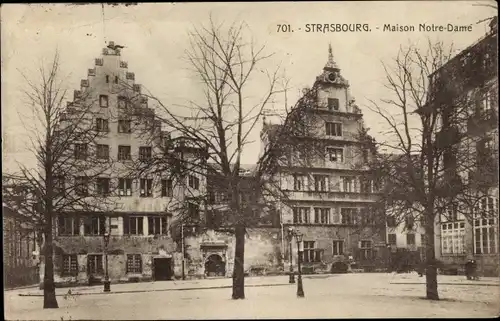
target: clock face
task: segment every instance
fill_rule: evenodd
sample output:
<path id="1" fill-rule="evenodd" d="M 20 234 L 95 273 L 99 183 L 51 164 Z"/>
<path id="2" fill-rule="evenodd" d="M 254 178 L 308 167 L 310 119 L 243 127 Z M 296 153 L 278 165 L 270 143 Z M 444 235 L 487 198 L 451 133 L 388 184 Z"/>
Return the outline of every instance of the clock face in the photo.
<path id="1" fill-rule="evenodd" d="M 337 78 L 335 73 L 329 73 L 327 77 L 327 78 L 330 82 L 334 82 L 336 79 Z"/>

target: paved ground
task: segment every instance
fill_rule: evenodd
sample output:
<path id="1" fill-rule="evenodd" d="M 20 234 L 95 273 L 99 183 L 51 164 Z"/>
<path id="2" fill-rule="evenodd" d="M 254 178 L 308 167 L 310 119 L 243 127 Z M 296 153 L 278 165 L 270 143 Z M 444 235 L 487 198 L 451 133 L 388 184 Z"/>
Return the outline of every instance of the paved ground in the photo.
<path id="1" fill-rule="evenodd" d="M 112 285 L 112 294 L 99 293 L 98 288 L 73 288 L 71 292 L 91 295 L 58 296 L 59 309 L 42 310 L 42 297 L 34 296 L 20 296 L 20 294 L 39 294 L 37 289 L 24 289 L 5 292 L 5 320 L 34 320 L 123 319 L 228 319 L 251 318 L 327 318 L 368 317 L 422 317 L 426 318 L 439 317 L 491 317 L 499 315 L 500 286 L 484 286 L 498 284 L 498 279 L 482 279 L 483 284 L 468 285 L 460 280 L 464 277 L 439 276 L 441 301 L 433 302 L 422 299 L 425 294 L 425 285 L 416 283 L 424 281 L 415 274 L 372 274 L 325 275 L 304 278 L 304 288 L 306 297 L 301 299 L 296 298 L 296 285 L 287 285 L 287 276 L 247 278 L 246 299 L 235 301 L 230 299 L 231 290 L 224 287 L 232 284 L 230 279 L 144 283 Z M 58 294 L 67 293 L 68 289 L 58 289 Z"/>

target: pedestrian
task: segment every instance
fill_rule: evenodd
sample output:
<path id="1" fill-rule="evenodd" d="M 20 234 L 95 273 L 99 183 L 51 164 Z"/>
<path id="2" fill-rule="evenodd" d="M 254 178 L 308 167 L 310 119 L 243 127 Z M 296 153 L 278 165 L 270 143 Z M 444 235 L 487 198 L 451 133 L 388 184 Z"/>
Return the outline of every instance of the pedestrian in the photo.
<path id="1" fill-rule="evenodd" d="M 479 280 L 479 278 L 477 274 L 477 264 L 475 260 L 471 260 L 471 278 L 474 280 Z"/>

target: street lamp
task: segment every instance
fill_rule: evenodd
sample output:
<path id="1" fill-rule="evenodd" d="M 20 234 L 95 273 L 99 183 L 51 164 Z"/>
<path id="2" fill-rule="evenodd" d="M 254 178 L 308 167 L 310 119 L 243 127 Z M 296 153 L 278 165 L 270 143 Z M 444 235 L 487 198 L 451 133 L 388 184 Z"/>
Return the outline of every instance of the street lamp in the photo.
<path id="1" fill-rule="evenodd" d="M 297 293 L 297 297 L 302 298 L 304 297 L 304 293 L 302 281 L 301 268 L 302 257 L 303 249 L 303 244 L 302 240 L 303 236 L 300 232 L 295 232 L 296 242 L 297 240 L 298 252 L 298 274 Z"/>
<path id="2" fill-rule="evenodd" d="M 104 242 L 105 262 L 105 271 L 104 288 L 104 292 L 110 292 L 110 282 L 108 272 L 108 246 L 110 238 L 110 232 L 108 231 L 106 231 L 103 236 L 104 238 Z"/>
<path id="3" fill-rule="evenodd" d="M 289 251 L 289 283 L 291 284 L 295 283 L 294 273 L 293 269 L 292 258 L 293 260 L 292 242 L 294 234 L 294 231 L 292 227 L 289 227 L 288 230 Z"/>

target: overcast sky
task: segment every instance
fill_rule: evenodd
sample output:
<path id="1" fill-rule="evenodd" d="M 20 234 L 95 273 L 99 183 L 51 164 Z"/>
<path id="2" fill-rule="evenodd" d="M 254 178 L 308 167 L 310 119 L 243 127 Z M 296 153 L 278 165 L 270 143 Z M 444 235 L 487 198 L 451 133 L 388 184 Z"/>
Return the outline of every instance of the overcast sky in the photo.
<path id="1" fill-rule="evenodd" d="M 326 62 L 329 42 L 332 44 L 335 59 L 344 77 L 350 81 L 351 91 L 363 111 L 365 123 L 376 138 L 382 120 L 365 108 L 369 99 L 379 100 L 383 95 L 382 83 L 384 75 L 380 61 L 387 61 L 396 55 L 400 45 L 424 44 L 428 37 L 452 43 L 457 50 L 466 48 L 484 35 L 488 28 L 486 24 L 475 24 L 480 20 L 496 14 L 494 10 L 477 4 L 492 4 L 492 1 L 469 1 L 355 2 L 205 3 L 143 4 L 132 6 L 120 6 L 82 5 L 43 5 L 3 4 L 1 8 L 2 109 L 3 170 L 13 168 L 16 160 L 34 165 L 32 156 L 27 151 L 27 134 L 17 114 L 24 108 L 20 91 L 24 85 L 18 69 L 32 76 L 41 59 L 48 61 L 54 56 L 55 48 L 59 49 L 63 73 L 68 77 L 67 86 L 71 89 L 79 89 L 79 81 L 86 78 L 88 68 L 94 67 L 94 58 L 99 57 L 106 41 L 112 40 L 127 47 L 122 52 L 122 59 L 129 62 L 129 70 L 135 72 L 137 81 L 166 104 L 179 104 L 190 98 L 198 85 L 183 58 L 188 45 L 187 32 L 195 25 L 206 23 L 211 12 L 215 20 L 231 22 L 244 20 L 248 24 L 257 43 L 266 46 L 266 52 L 275 54 L 263 67 L 272 70 L 280 63 L 290 81 L 289 104 L 293 104 L 301 88 L 311 86 Z M 306 33 L 306 23 L 368 23 L 372 32 L 348 32 Z M 418 25 L 422 23 L 445 25 L 473 25 L 471 32 L 418 32 Z M 259 128 L 253 136 L 257 142 L 245 150 L 243 163 L 255 163 L 258 153 Z M 417 32 L 382 32 L 384 24 L 416 25 Z M 290 24 L 294 33 L 277 33 L 277 24 Z M 250 91 L 256 94 L 266 88 L 254 82 Z"/>

